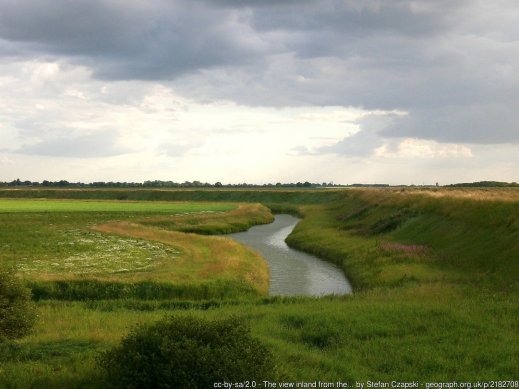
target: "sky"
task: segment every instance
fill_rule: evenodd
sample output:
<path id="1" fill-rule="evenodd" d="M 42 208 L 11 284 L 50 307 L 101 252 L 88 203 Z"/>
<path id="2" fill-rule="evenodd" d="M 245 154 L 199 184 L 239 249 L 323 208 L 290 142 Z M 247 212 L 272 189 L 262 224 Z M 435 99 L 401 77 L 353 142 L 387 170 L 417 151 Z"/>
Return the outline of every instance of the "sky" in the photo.
<path id="1" fill-rule="evenodd" d="M 515 0 L 391 0 L 173 0 L 0 0 L 0 180 L 134 181 L 158 180 L 242 183 L 311 182 L 413 184 L 445 184 L 486 180 L 519 182 L 519 3 Z"/>

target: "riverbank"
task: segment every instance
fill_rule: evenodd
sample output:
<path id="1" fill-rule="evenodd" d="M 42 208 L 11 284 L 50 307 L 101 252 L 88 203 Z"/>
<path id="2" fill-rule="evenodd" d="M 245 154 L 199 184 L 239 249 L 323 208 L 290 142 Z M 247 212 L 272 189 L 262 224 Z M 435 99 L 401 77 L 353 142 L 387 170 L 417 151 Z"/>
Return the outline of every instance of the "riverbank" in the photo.
<path id="1" fill-rule="evenodd" d="M 307 296 L 342 295 L 351 293 L 352 289 L 342 270 L 330 263 L 314 256 L 291 248 L 285 243 L 285 239 L 289 235 L 300 220 L 290 215 L 279 213 L 271 224 L 255 226 L 246 231 L 227 235 L 231 238 L 259 252 L 270 266 L 270 279 L 269 296 Z"/>
<path id="2" fill-rule="evenodd" d="M 516 380 L 519 375 L 519 295 L 517 287 L 519 192 L 507 192 L 505 200 L 498 189 L 487 196 L 471 196 L 468 190 L 424 193 L 394 190 L 358 190 L 336 191 L 319 199 L 322 192 L 316 190 L 296 195 L 282 192 L 247 195 L 256 198 L 265 196 L 263 202 L 275 210 L 288 209 L 305 217 L 289 239 L 290 244 L 313 251 L 344 269 L 354 283 L 356 291 L 352 296 L 320 298 L 245 297 L 234 299 L 150 299 L 130 298 L 80 301 L 42 300 L 37 303 L 39 318 L 33 334 L 0 351 L 0 386 L 17 388 L 36 387 L 103 387 L 103 379 L 94 363 L 98 353 L 117 344 L 135 323 L 153 322 L 164 316 L 189 314 L 210 317 L 238 316 L 250 321 L 253 334 L 272 350 L 278 366 L 277 378 L 287 381 L 346 381 L 350 383 L 372 381 L 466 382 L 500 380 Z M 41 243 L 30 246 L 32 251 L 41 254 L 47 249 L 42 237 L 50 242 L 57 237 L 53 226 L 44 234 L 39 230 L 25 236 Z M 19 214 L 16 219 L 19 227 L 3 225 L 12 240 L 31 223 L 31 216 Z M 207 196 L 225 201 L 242 196 L 242 192 L 229 195 L 214 193 Z M 64 214 L 52 220 L 66 219 Z M 106 216 L 98 215 L 100 224 Z"/>
<path id="3" fill-rule="evenodd" d="M 474 287 L 495 292 L 514 293 L 519 292 L 519 190 L 513 198 L 510 191 L 503 191 L 505 196 L 501 201 L 498 193 L 490 193 L 490 199 L 480 196 L 470 197 L 468 191 L 448 191 L 444 192 L 364 190 L 346 192 L 342 199 L 323 206 L 307 205 L 298 207 L 305 217 L 287 240 L 288 244 L 333 262 L 343 269 L 357 290 L 392 287 L 413 287 L 443 283 L 447 285 Z"/>

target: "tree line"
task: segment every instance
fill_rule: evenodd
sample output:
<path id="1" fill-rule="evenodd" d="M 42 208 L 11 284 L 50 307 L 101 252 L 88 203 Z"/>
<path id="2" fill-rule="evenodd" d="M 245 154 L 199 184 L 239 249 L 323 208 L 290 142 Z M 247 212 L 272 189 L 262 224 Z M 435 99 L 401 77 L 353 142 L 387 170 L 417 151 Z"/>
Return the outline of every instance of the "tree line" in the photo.
<path id="1" fill-rule="evenodd" d="M 77 182 L 70 182 L 66 180 L 52 181 L 44 180 L 40 182 L 36 181 L 24 180 L 17 179 L 9 182 L 0 182 L 0 186 L 9 187 L 47 187 L 70 188 L 222 188 L 226 187 L 230 188 L 243 187 L 259 188 L 262 187 L 306 188 L 319 187 L 340 187 L 345 185 L 335 184 L 332 182 L 312 183 L 307 181 L 294 183 L 285 183 L 251 184 L 247 183 L 229 184 L 223 184 L 220 182 L 211 183 L 198 181 L 187 181 L 180 183 L 172 181 L 153 180 L 149 180 L 142 182 L 118 182 L 108 181 L 110 182 L 98 181 L 89 183 Z"/>
<path id="2" fill-rule="evenodd" d="M 467 183 L 460 183 L 448 185 L 451 187 L 519 187 L 519 184 L 515 182 L 510 183 L 506 182 L 494 181 L 477 181 L 479 182 Z"/>

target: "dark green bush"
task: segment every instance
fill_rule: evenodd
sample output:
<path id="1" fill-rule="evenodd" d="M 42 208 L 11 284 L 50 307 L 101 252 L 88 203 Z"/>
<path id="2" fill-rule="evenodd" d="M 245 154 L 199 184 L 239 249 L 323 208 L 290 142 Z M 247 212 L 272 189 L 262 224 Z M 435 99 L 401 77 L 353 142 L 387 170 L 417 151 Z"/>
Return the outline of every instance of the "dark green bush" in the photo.
<path id="1" fill-rule="evenodd" d="M 0 266 L 0 341 L 7 339 L 13 339 L 21 337 L 25 335 L 29 332 L 33 325 L 36 317 L 34 307 L 31 301 L 31 294 L 29 289 L 23 286 L 21 282 L 15 277 L 13 270 Z"/>
<path id="2" fill-rule="evenodd" d="M 108 372 L 107 377 L 112 387 L 127 388 L 211 388 L 215 382 L 261 381 L 272 377 L 274 366 L 272 355 L 267 348 L 251 336 L 249 327 L 241 319 L 231 318 L 220 320 L 209 320 L 188 316 L 169 317 L 153 324 L 138 327 L 122 340 L 119 346 L 101 355 L 98 363 Z"/>

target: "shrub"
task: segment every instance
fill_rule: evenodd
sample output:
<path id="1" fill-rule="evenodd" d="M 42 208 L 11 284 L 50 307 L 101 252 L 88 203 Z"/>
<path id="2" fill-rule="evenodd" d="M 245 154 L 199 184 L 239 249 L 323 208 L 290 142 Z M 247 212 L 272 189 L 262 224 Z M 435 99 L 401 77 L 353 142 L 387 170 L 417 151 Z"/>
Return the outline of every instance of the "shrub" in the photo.
<path id="1" fill-rule="evenodd" d="M 27 334 L 33 326 L 36 317 L 34 307 L 31 301 L 31 294 L 29 289 L 23 286 L 21 282 L 16 278 L 12 269 L 0 267 L 0 341 L 7 339 L 13 339 L 21 337 Z"/>
<path id="2" fill-rule="evenodd" d="M 189 316 L 167 317 L 154 324 L 137 327 L 124 338 L 119 346 L 101 355 L 98 362 L 107 372 L 112 387 L 137 388 L 210 388 L 216 382 L 260 381 L 269 378 L 274 368 L 272 356 L 268 349 L 251 336 L 249 327 L 240 319 L 234 318 L 219 320 L 207 320 Z"/>

